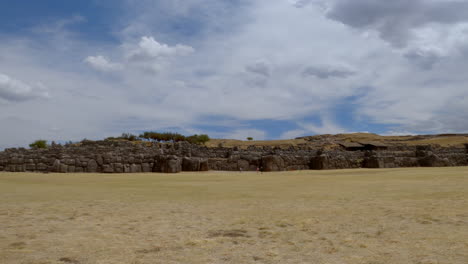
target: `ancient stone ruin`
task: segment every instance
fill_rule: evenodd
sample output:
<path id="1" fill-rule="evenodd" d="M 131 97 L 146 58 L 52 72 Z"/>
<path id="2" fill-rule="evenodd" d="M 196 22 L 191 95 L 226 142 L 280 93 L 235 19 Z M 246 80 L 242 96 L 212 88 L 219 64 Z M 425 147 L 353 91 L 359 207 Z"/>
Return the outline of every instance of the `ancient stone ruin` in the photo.
<path id="1" fill-rule="evenodd" d="M 17 172 L 50 172 L 71 173 L 75 172 L 100 173 L 147 173 L 151 172 L 172 173 L 183 171 L 206 171 L 210 170 L 229 171 L 255 171 L 258 167 L 268 172 L 273 171 L 308 170 L 359 168 L 434 167 L 449 166 L 468 166 L 468 144 L 463 147 L 445 147 L 430 145 L 413 146 L 396 144 L 389 146 L 381 144 L 339 144 L 333 148 L 324 148 L 307 145 L 283 147 L 261 146 L 251 146 L 244 148 L 236 147 L 230 148 L 221 146 L 214 148 L 190 144 L 186 142 L 172 143 L 131 142 L 125 141 L 89 141 L 74 145 L 66 146 L 57 145 L 44 149 L 26 149 L 22 148 L 8 149 L 0 153 L 0 171 Z"/>

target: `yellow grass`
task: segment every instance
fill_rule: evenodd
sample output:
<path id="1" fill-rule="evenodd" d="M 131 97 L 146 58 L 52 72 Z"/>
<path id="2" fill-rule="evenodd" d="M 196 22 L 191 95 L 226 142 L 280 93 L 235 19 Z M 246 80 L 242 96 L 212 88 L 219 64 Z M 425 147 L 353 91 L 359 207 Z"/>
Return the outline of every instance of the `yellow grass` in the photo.
<path id="1" fill-rule="evenodd" d="M 277 140 L 259 141 L 261 140 L 253 141 L 246 141 L 230 139 L 212 139 L 204 144 L 209 147 L 219 147 L 220 145 L 224 147 L 238 147 L 245 148 L 249 146 L 278 146 L 283 147 L 296 146 L 300 144 L 304 144 L 308 142 L 303 139 L 295 139 L 281 140 Z"/>
<path id="2" fill-rule="evenodd" d="M 322 141 L 310 141 L 302 139 L 273 140 L 265 141 L 247 141 L 228 139 L 212 139 L 205 144 L 207 147 L 216 147 L 220 146 L 227 147 L 235 147 L 246 148 L 251 145 L 256 146 L 272 146 L 287 147 L 308 144 L 315 144 L 315 146 L 323 146 L 335 142 L 346 141 L 363 142 L 367 141 L 382 142 L 388 144 L 397 144 L 420 145 L 437 144 L 443 146 L 455 146 L 460 147 L 464 144 L 468 144 L 468 136 L 460 135 L 430 137 L 418 136 L 385 136 L 369 133 L 353 133 L 349 134 L 327 135 L 314 136 L 315 139 L 328 137 L 331 141 L 325 143 Z"/>
<path id="3" fill-rule="evenodd" d="M 0 264 L 44 264 L 61 263 L 90 264 L 201 263 L 266 263 L 407 264 L 468 264 L 468 168 L 414 168 L 409 169 L 375 170 L 307 171 L 268 174 L 211 172 L 205 173 L 184 173 L 176 175 L 156 174 L 128 174 L 114 175 L 92 174 L 28 174 L 0 173 Z"/>
<path id="4" fill-rule="evenodd" d="M 336 135 L 340 138 L 350 141 L 374 141 L 381 142 L 398 143 L 402 143 L 410 145 L 414 145 L 437 144 L 443 146 L 460 146 L 464 144 L 468 144 L 468 136 L 462 135 L 440 136 L 429 138 L 424 138 L 424 136 L 381 136 L 376 134 L 368 133 L 354 133 L 352 134 L 344 134 Z"/>

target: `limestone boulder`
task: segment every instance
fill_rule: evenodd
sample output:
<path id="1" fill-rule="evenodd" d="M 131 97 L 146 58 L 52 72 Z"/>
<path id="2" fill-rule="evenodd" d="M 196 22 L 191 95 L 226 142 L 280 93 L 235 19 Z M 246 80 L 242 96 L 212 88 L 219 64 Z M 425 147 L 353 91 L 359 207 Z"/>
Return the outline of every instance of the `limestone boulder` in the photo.
<path id="1" fill-rule="evenodd" d="M 90 159 L 92 160 L 89 160 L 87 164 L 86 171 L 90 173 L 94 173 L 98 171 L 98 163 L 94 160 Z"/>
<path id="2" fill-rule="evenodd" d="M 385 164 L 383 159 L 375 156 L 370 156 L 372 157 L 367 157 L 364 159 L 363 166 L 365 168 L 385 168 Z"/>
<path id="3" fill-rule="evenodd" d="M 141 164 L 131 164 L 130 169 L 130 173 L 141 173 L 142 171 Z"/>
<path id="4" fill-rule="evenodd" d="M 114 169 L 112 164 L 104 164 L 102 168 L 103 168 L 102 172 L 105 173 L 114 173 Z"/>
<path id="5" fill-rule="evenodd" d="M 450 163 L 448 159 L 444 159 L 434 154 L 432 154 L 425 157 L 419 159 L 419 165 L 423 167 L 443 167 L 450 166 Z"/>
<path id="6" fill-rule="evenodd" d="M 152 170 L 152 165 L 149 163 L 143 163 L 141 164 L 142 170 L 142 172 L 147 173 L 151 172 Z"/>
<path id="7" fill-rule="evenodd" d="M 166 156 L 160 157 L 159 162 L 160 168 L 160 172 L 165 173 L 178 173 L 182 171 L 182 161 L 179 157 L 171 155 L 170 156 Z"/>
<path id="8" fill-rule="evenodd" d="M 285 170 L 284 161 L 281 156 L 275 155 L 270 155 L 262 157 L 262 162 L 263 170 L 267 172 L 279 171 L 283 171 Z"/>
<path id="9" fill-rule="evenodd" d="M 182 171 L 200 171 L 200 159 L 196 158 L 188 157 L 184 157 L 182 161 Z"/>
<path id="10" fill-rule="evenodd" d="M 208 171 L 209 169 L 208 159 L 201 159 L 200 162 L 200 171 Z"/>
<path id="11" fill-rule="evenodd" d="M 311 158 L 310 163 L 310 169 L 315 170 L 320 170 L 329 169 L 329 158 L 326 154 L 322 154 Z"/>

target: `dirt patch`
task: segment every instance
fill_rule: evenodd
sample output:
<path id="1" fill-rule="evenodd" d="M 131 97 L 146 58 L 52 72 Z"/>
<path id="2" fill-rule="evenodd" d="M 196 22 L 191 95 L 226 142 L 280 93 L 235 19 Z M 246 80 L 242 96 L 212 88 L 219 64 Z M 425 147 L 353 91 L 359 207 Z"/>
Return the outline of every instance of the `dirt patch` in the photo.
<path id="1" fill-rule="evenodd" d="M 238 237 L 251 237 L 248 235 L 248 231 L 241 229 L 234 229 L 230 230 L 223 230 L 211 231 L 208 233 L 208 237 L 210 238 L 221 237 L 229 237 L 233 238 Z"/>
<path id="2" fill-rule="evenodd" d="M 161 251 L 161 248 L 159 247 L 151 247 L 153 248 L 145 249 L 137 250 L 136 253 L 143 254 L 148 254 L 157 253 Z"/>
<path id="3" fill-rule="evenodd" d="M 17 249 L 24 249 L 26 247 L 26 243 L 24 242 L 14 242 L 15 243 L 11 243 L 9 246 L 10 248 Z"/>
<path id="4" fill-rule="evenodd" d="M 81 263 L 77 260 L 73 258 L 67 257 L 63 257 L 59 259 L 60 262 L 74 264 L 78 264 Z"/>

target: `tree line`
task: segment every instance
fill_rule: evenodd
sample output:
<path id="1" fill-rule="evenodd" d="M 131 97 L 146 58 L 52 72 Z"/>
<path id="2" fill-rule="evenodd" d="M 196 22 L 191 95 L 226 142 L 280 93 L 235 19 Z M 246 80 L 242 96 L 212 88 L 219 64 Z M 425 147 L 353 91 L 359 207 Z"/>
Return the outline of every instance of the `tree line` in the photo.
<path id="1" fill-rule="evenodd" d="M 142 133 L 138 136 L 130 133 L 124 133 L 119 137 L 111 137 L 106 139 L 109 140 L 122 139 L 130 141 L 147 140 L 157 142 L 179 142 L 186 141 L 193 144 L 202 144 L 210 140 L 209 136 L 205 134 L 197 134 L 189 136 L 185 136 L 181 134 L 172 132 L 156 132 L 150 131 Z"/>
<path id="2" fill-rule="evenodd" d="M 167 132 L 159 133 L 161 132 L 145 132 L 137 136 L 130 133 L 124 133 L 118 137 L 109 137 L 104 140 L 116 140 L 139 141 L 146 140 L 156 142 L 181 142 L 185 141 L 194 144 L 203 144 L 211 139 L 207 134 L 197 134 L 189 136 L 185 136 L 179 133 Z M 31 148 L 42 149 L 48 148 L 50 146 L 46 140 L 37 140 L 29 145 Z M 83 139 L 82 141 L 88 141 L 87 139 Z M 65 144 L 72 144 L 71 140 L 70 142 Z M 53 141 L 51 145 L 56 145 Z"/>
<path id="3" fill-rule="evenodd" d="M 185 136 L 181 134 L 178 133 L 168 132 L 161 133 L 157 132 L 145 132 L 141 134 L 140 133 L 139 138 L 149 140 L 160 142 L 179 142 L 186 141 L 193 144 L 202 144 L 210 140 L 209 136 L 205 134 L 201 134 L 199 135 L 197 134 L 189 136 Z"/>

